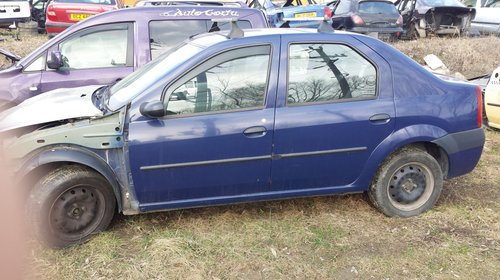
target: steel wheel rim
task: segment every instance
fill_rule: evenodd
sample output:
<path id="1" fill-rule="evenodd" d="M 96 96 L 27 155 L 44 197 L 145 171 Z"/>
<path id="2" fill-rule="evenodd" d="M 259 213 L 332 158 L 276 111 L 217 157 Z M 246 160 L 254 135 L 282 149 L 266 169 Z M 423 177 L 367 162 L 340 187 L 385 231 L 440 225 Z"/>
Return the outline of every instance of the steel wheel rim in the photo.
<path id="1" fill-rule="evenodd" d="M 100 225 L 105 213 L 105 202 L 104 195 L 96 188 L 92 186 L 82 184 L 73 186 L 58 196 L 54 201 L 49 210 L 49 221 L 50 229 L 60 238 L 66 240 L 77 240 L 89 235 Z"/>
<path id="2" fill-rule="evenodd" d="M 400 167 L 393 173 L 387 187 L 387 194 L 393 206 L 403 211 L 413 211 L 423 206 L 429 199 L 433 193 L 435 181 L 431 171 L 427 166 L 417 162 L 411 162 Z"/>

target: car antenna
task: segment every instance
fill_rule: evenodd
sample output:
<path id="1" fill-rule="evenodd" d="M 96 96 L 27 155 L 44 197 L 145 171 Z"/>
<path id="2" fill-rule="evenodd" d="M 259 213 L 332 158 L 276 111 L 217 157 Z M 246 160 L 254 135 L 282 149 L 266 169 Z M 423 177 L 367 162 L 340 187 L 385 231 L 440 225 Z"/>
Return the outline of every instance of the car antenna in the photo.
<path id="1" fill-rule="evenodd" d="M 329 18 L 325 17 L 324 17 L 322 21 L 317 30 L 320 33 L 334 33 L 334 30 L 332 26 L 329 21 Z"/>

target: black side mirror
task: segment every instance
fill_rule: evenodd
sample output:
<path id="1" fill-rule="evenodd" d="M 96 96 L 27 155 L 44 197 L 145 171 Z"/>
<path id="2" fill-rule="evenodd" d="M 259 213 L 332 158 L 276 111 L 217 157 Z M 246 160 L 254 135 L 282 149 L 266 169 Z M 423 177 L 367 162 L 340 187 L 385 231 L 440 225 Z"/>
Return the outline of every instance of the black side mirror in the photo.
<path id="1" fill-rule="evenodd" d="M 149 102 L 146 102 L 141 104 L 140 108 L 140 112 L 143 116 L 151 118 L 159 118 L 165 116 L 165 108 L 163 102 L 159 101 L 153 101 Z"/>
<path id="2" fill-rule="evenodd" d="M 47 62 L 47 65 L 49 69 L 53 69 L 56 70 L 64 66 L 62 55 L 59 51 L 53 51 L 51 52 L 50 53 L 50 57 Z"/>

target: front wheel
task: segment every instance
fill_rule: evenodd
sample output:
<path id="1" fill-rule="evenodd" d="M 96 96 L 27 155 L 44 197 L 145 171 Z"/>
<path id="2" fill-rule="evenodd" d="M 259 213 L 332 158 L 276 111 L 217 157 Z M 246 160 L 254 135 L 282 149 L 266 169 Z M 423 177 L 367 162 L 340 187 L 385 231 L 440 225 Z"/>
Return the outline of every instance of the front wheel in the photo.
<path id="1" fill-rule="evenodd" d="M 372 203 L 382 212 L 388 216 L 410 217 L 418 215 L 429 209 L 435 204 L 439 197 L 442 189 L 443 181 L 443 176 L 441 168 L 438 162 L 429 154 L 422 150 L 415 148 L 405 148 L 392 155 L 384 162 L 375 176 L 368 192 L 369 197 Z"/>
<path id="2" fill-rule="evenodd" d="M 40 179 L 31 192 L 29 202 L 29 210 L 35 235 L 41 242 L 50 247 L 59 248 L 74 244 L 80 244 L 90 239 L 92 235 L 106 229 L 114 215 L 116 204 L 115 196 L 107 180 L 99 174 L 85 167 L 72 165 L 67 165 L 54 170 Z"/>

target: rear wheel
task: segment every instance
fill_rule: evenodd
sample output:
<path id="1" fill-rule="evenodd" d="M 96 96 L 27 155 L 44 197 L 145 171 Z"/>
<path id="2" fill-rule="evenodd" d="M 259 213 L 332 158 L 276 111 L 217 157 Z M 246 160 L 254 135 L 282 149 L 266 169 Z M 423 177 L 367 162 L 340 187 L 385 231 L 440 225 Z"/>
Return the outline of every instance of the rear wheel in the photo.
<path id="1" fill-rule="evenodd" d="M 85 242 L 94 234 L 106 229 L 114 215 L 116 204 L 115 196 L 107 180 L 99 174 L 85 167 L 66 165 L 50 172 L 39 180 L 32 190 L 29 201 L 29 208 L 34 232 L 36 237 L 43 243 L 50 247 L 58 248 Z"/>
<path id="2" fill-rule="evenodd" d="M 411 217 L 419 214 L 429 209 L 435 204 L 439 197 L 442 189 L 443 181 L 443 177 L 440 165 L 433 157 L 424 151 L 416 148 L 405 148 L 390 156 L 382 165 L 376 175 L 369 190 L 368 194 L 371 201 L 381 212 L 388 216 Z"/>

